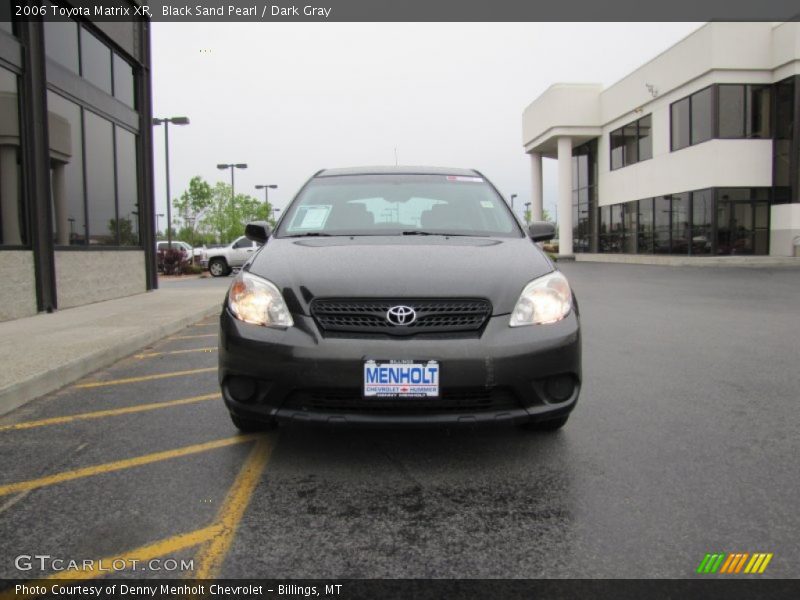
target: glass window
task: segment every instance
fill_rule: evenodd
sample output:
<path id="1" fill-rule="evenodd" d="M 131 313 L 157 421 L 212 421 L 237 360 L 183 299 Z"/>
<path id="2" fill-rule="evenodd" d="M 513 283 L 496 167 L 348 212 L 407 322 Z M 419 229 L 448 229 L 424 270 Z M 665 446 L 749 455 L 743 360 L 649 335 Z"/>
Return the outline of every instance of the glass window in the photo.
<path id="1" fill-rule="evenodd" d="M 585 154 L 582 154 L 577 157 L 577 164 L 578 186 L 582 188 L 589 185 L 589 156 Z"/>
<path id="2" fill-rule="evenodd" d="M 89 244 L 94 245 L 117 245 L 116 207 L 114 173 L 114 151 L 112 123 L 87 110 L 84 115 L 85 155 L 88 168 L 86 170 L 86 192 L 89 226 Z"/>
<path id="3" fill-rule="evenodd" d="M 709 87 L 692 95 L 691 100 L 691 144 L 696 144 L 711 139 L 713 135 L 713 88 Z"/>
<path id="4" fill-rule="evenodd" d="M 624 153 L 625 141 L 622 128 L 614 131 L 610 135 L 611 159 L 611 169 L 613 170 L 618 169 L 624 166 Z"/>
<path id="5" fill-rule="evenodd" d="M 670 248 L 671 196 L 659 196 L 654 199 L 654 253 L 670 253 Z"/>
<path id="6" fill-rule="evenodd" d="M 8 33 L 13 35 L 14 31 L 13 30 L 11 3 L 0 3 L 0 30 L 6 31 Z"/>
<path id="7" fill-rule="evenodd" d="M 622 246 L 623 253 L 636 253 L 637 231 L 638 203 L 636 200 L 632 202 L 628 202 L 622 205 L 623 211 L 623 218 L 624 238 Z"/>
<path id="8" fill-rule="evenodd" d="M 652 158 L 652 115 L 648 115 L 638 120 L 638 160 L 643 161 Z"/>
<path id="9" fill-rule="evenodd" d="M 719 136 L 722 138 L 740 138 L 744 137 L 745 131 L 745 86 L 741 85 L 719 85 L 718 105 L 719 119 Z"/>
<path id="10" fill-rule="evenodd" d="M 136 246 L 140 244 L 139 229 L 138 190 L 136 140 L 136 135 L 120 127 L 116 127 L 116 167 L 117 179 L 116 184 L 118 203 L 118 225 L 120 246 Z"/>
<path id="11" fill-rule="evenodd" d="M 130 107 L 135 109 L 134 80 L 134 74 L 133 67 L 126 61 L 118 55 L 114 53 L 113 58 L 114 80 L 114 96 L 121 101 Z"/>
<path id="12" fill-rule="evenodd" d="M 78 30 L 78 26 L 76 22 L 72 21 L 56 21 L 44 20 L 45 48 L 47 57 L 55 61 L 76 73 L 79 73 Z"/>
<path id="13" fill-rule="evenodd" d="M 653 253 L 653 198 L 648 198 L 638 201 L 638 240 L 637 253 Z"/>
<path id="14" fill-rule="evenodd" d="M 671 254 L 689 254 L 689 249 L 690 230 L 689 223 L 689 193 L 672 194 L 671 211 Z"/>
<path id="15" fill-rule="evenodd" d="M 771 137 L 770 126 L 770 119 L 771 95 L 769 86 L 755 86 L 749 85 L 747 88 L 747 110 L 745 128 L 747 137 L 752 138 L 760 138 L 765 139 Z"/>
<path id="16" fill-rule="evenodd" d="M 708 189 L 692 193 L 692 224 L 691 253 L 697 255 L 710 254 L 712 247 L 712 222 L 713 200 L 713 190 Z"/>
<path id="17" fill-rule="evenodd" d="M 54 240 L 57 245 L 79 245 L 86 244 L 86 231 L 83 172 L 83 140 L 81 110 L 79 106 L 48 90 L 47 96 L 50 151 L 51 185 L 54 225 Z"/>
<path id="18" fill-rule="evenodd" d="M 21 191 L 22 187 L 22 179 L 19 120 L 18 79 L 15 73 L 0 67 L 0 141 L 0 212 L 0 245 L 23 245 L 27 243 L 26 215 Z"/>
<path id="19" fill-rule="evenodd" d="M 637 124 L 635 122 L 623 128 L 624 146 L 624 164 L 627 166 L 638 162 Z"/>
<path id="20" fill-rule="evenodd" d="M 91 33 L 84 28 L 81 32 L 81 73 L 84 78 L 106 92 L 111 94 L 112 90 L 111 79 L 111 49 Z"/>
<path id="21" fill-rule="evenodd" d="M 690 98 L 685 98 L 671 105 L 671 150 L 678 150 L 686 147 L 690 145 Z"/>
<path id="22" fill-rule="evenodd" d="M 571 160 L 572 169 L 571 167 L 572 187 L 573 190 L 579 188 L 578 171 L 578 157 L 574 154 Z"/>

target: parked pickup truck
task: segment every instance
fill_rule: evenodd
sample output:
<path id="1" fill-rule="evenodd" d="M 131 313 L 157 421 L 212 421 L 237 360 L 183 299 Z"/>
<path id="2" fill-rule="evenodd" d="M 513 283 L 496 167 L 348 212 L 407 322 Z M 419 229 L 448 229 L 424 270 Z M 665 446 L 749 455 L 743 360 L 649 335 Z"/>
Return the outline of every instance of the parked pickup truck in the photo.
<path id="1" fill-rule="evenodd" d="M 234 268 L 238 268 L 244 265 L 256 251 L 260 245 L 243 236 L 226 246 L 207 249 L 208 269 L 212 276 L 217 277 L 225 276 L 229 275 Z"/>

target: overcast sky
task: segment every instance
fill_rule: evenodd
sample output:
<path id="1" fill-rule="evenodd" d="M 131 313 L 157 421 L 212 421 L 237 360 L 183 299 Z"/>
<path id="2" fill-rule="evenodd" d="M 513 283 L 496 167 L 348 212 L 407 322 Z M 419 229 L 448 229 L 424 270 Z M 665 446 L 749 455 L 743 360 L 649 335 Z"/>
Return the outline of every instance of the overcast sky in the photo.
<path id="1" fill-rule="evenodd" d="M 323 167 L 394 164 L 396 147 L 400 164 L 478 168 L 507 196 L 518 193 L 517 209 L 530 198 L 529 163 L 521 145 L 521 117 L 524 107 L 555 82 L 593 82 L 610 85 L 696 29 L 698 23 L 566 23 L 447 24 L 439 23 L 280 23 L 220 23 L 214 24 L 152 23 L 154 116 L 187 115 L 192 124 L 170 129 L 172 198 L 178 197 L 192 176 L 200 175 L 212 183 L 229 179 L 229 172 L 216 170 L 216 163 L 248 163 L 249 169 L 236 172 L 236 191 L 264 197 L 254 184 L 278 184 L 269 194 L 274 205 L 283 208 L 308 177 Z M 158 212 L 165 212 L 163 128 L 155 128 L 155 178 Z M 545 160 L 545 206 L 553 214 L 556 186 L 556 161 Z"/>

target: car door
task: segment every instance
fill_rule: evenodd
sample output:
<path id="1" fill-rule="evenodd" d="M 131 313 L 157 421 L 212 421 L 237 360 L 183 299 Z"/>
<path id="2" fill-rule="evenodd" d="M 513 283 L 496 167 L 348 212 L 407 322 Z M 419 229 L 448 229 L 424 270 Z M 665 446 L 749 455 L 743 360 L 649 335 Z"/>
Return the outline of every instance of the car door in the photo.
<path id="1" fill-rule="evenodd" d="M 234 242 L 231 252 L 231 259 L 230 266 L 235 267 L 241 267 L 252 255 L 256 248 L 255 243 L 245 237 L 242 237 Z"/>

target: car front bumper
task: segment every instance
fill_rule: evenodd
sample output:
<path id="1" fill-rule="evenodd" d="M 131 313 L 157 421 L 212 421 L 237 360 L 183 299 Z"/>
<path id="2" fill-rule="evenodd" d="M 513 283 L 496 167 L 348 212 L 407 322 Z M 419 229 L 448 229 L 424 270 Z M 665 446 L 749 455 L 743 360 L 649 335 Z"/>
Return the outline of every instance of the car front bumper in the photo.
<path id="1" fill-rule="evenodd" d="M 447 338 L 335 337 L 322 336 L 312 317 L 295 316 L 295 326 L 284 330 L 251 325 L 235 319 L 225 306 L 222 311 L 219 346 L 219 379 L 225 404 L 232 413 L 246 419 L 338 425 L 386 425 L 397 426 L 460 425 L 541 421 L 566 416 L 575 407 L 581 387 L 581 348 L 579 320 L 574 311 L 558 324 L 509 328 L 507 314 L 490 318 L 480 336 Z M 381 400 L 362 397 L 364 361 L 369 360 L 438 360 L 440 368 L 440 398 Z"/>

